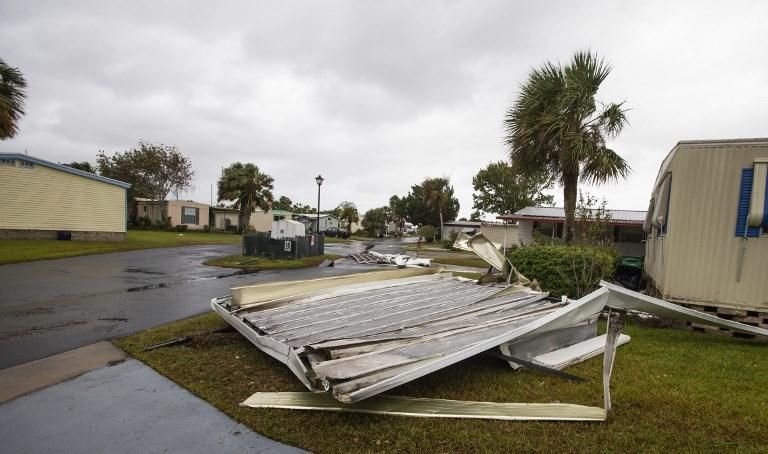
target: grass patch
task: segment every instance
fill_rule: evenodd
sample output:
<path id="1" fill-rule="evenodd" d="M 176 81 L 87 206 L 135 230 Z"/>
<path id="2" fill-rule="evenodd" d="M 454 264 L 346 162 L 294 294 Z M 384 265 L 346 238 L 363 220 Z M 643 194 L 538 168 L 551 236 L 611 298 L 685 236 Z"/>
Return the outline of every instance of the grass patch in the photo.
<path id="1" fill-rule="evenodd" d="M 112 242 L 39 240 L 26 239 L 16 240 L 5 239 L 0 241 L 0 264 L 5 264 L 105 253 L 154 248 L 209 244 L 241 244 L 241 236 L 229 233 L 209 232 L 185 232 L 181 233 L 160 231 L 128 231 L 125 240 Z"/>
<path id="2" fill-rule="evenodd" d="M 314 256 L 295 259 L 275 259 L 275 260 L 250 256 L 236 255 L 226 256 L 209 260 L 204 262 L 205 265 L 232 268 L 236 268 L 251 271 L 285 269 L 294 269 L 312 267 L 317 266 L 325 260 L 334 260 L 341 257 L 339 255 L 327 254 L 322 256 Z"/>
<path id="3" fill-rule="evenodd" d="M 488 268 L 489 264 L 482 259 L 475 257 L 453 257 L 440 256 L 432 258 L 432 263 L 437 263 L 450 265 L 472 267 L 484 268 Z"/>
<path id="4" fill-rule="evenodd" d="M 204 334 L 226 324 L 214 314 L 205 314 L 114 341 L 117 345 L 238 421 L 271 438 L 315 452 L 327 453 L 346 452 L 596 452 L 684 452 L 759 451 L 765 449 L 765 435 L 768 431 L 768 375 L 767 346 L 758 342 L 676 330 L 627 325 L 626 331 L 634 339 L 618 351 L 612 385 L 614 409 L 606 423 L 493 421 L 448 419 L 426 419 L 391 416 L 245 408 L 238 404 L 256 391 L 299 391 L 306 390 L 286 367 L 254 347 L 237 332 Z M 574 383 L 530 371 L 512 372 L 503 362 L 479 355 L 388 392 L 393 395 L 504 402 L 562 402 L 602 406 L 601 382 L 602 358 L 595 358 L 567 370 L 589 380 L 585 383 Z M 189 334 L 197 335 L 186 345 L 141 352 L 145 346 Z"/>

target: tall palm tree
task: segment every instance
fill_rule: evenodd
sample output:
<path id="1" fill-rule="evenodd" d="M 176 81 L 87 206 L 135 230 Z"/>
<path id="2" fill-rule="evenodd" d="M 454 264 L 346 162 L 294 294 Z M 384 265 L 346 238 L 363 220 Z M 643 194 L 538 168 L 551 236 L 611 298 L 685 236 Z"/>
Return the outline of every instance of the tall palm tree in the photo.
<path id="1" fill-rule="evenodd" d="M 25 113 L 23 109 L 26 95 L 25 94 L 26 82 L 22 73 L 16 68 L 10 67 L 0 58 L 0 140 L 10 139 L 15 136 L 18 131 L 18 122 Z"/>
<path id="2" fill-rule="evenodd" d="M 260 170 L 256 165 L 250 163 L 244 164 L 236 162 L 224 170 L 222 176 L 218 182 L 218 201 L 229 200 L 234 200 L 234 207 L 240 211 L 239 221 L 239 228 L 243 233 L 250 224 L 251 214 L 257 207 L 268 212 L 274 200 L 272 192 L 274 179 Z"/>
<path id="3" fill-rule="evenodd" d="M 565 217 L 564 239 L 570 244 L 574 235 L 574 220 L 579 181 L 599 184 L 627 176 L 631 169 L 627 162 L 606 144 L 606 140 L 614 138 L 619 134 L 627 122 L 623 103 L 600 104 L 594 99 L 601 84 L 611 72 L 611 66 L 591 52 L 577 52 L 570 63 L 565 66 L 548 63 L 530 73 L 527 81 L 521 85 L 519 97 L 506 114 L 505 123 L 507 134 L 505 139 L 513 165 L 519 172 L 528 173 L 544 171 L 563 186 Z"/>
<path id="4" fill-rule="evenodd" d="M 440 228 L 441 235 L 442 233 L 444 221 L 443 218 L 443 213 L 448 202 L 451 196 L 450 192 L 450 181 L 446 178 L 429 178 L 423 182 L 424 205 L 425 204 L 427 208 L 437 208 L 439 214 Z"/>

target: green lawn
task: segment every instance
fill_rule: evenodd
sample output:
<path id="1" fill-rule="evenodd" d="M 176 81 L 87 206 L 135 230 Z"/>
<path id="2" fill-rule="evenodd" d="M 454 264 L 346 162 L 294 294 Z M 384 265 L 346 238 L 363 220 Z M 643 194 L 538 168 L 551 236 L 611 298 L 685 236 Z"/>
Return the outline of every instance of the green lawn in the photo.
<path id="1" fill-rule="evenodd" d="M 490 267 L 488 263 L 482 259 L 477 257 L 454 257 L 440 256 L 432 258 L 432 263 L 471 267 L 486 268 Z"/>
<path id="2" fill-rule="evenodd" d="M 305 257 L 298 259 L 267 259 L 250 256 L 237 255 L 227 256 L 209 260 L 203 263 L 206 265 L 243 269 L 249 271 L 253 271 L 279 269 L 293 269 L 317 266 L 325 260 L 335 260 L 341 256 L 330 254 L 320 256 Z"/>
<path id="3" fill-rule="evenodd" d="M 215 314 L 207 314 L 117 340 L 117 345 L 240 422 L 273 439 L 320 453 L 351 452 L 489 453 L 506 452 L 765 452 L 768 429 L 768 347 L 765 343 L 669 329 L 651 328 L 629 324 L 626 329 L 633 341 L 619 349 L 612 384 L 613 409 L 606 423 L 564 422 L 526 422 L 420 418 L 251 408 L 239 407 L 239 403 L 256 391 L 300 391 L 305 390 L 288 368 L 257 349 L 237 332 L 206 334 L 209 330 L 226 326 Z M 503 402 L 559 402 L 602 406 L 602 358 L 595 358 L 566 370 L 589 380 L 580 384 L 530 371 L 512 372 L 504 362 L 480 355 L 388 392 L 395 395 Z M 194 339 L 186 345 L 141 352 L 147 345 L 190 334 Z"/>
<path id="4" fill-rule="evenodd" d="M 230 233 L 182 232 L 184 233 L 157 231 L 128 231 L 126 240 L 122 241 L 108 242 L 39 240 L 0 240 L 0 264 L 5 264 L 95 254 L 152 248 L 168 247 L 205 244 L 241 244 L 241 237 Z"/>

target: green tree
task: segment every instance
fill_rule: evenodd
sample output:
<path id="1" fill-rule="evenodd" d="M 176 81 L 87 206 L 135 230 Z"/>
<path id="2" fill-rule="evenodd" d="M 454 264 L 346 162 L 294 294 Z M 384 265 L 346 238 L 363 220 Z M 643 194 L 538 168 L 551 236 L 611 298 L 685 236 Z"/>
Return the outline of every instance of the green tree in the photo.
<path id="1" fill-rule="evenodd" d="M 362 227 L 369 235 L 376 236 L 386 228 L 386 216 L 387 207 L 381 207 L 368 210 L 363 216 Z"/>
<path id="2" fill-rule="evenodd" d="M 274 179 L 263 172 L 254 164 L 237 162 L 224 169 L 222 176 L 218 182 L 218 201 L 229 200 L 234 201 L 233 207 L 239 210 L 239 230 L 245 232 L 250 223 L 251 214 L 257 207 L 265 211 L 269 211 L 274 199 L 272 192 Z"/>
<path id="3" fill-rule="evenodd" d="M 281 196 L 278 200 L 274 201 L 273 206 L 272 204 L 272 209 L 290 211 L 292 211 L 293 203 L 291 199 L 285 196 Z"/>
<path id="4" fill-rule="evenodd" d="M 557 179 L 563 188 L 565 215 L 564 239 L 569 243 L 573 240 L 575 212 L 579 181 L 597 184 L 626 177 L 631 170 L 627 162 L 606 144 L 606 140 L 614 138 L 619 134 L 627 122 L 623 103 L 598 104 L 595 98 L 600 85 L 610 73 L 611 67 L 604 60 L 589 52 L 577 52 L 569 64 L 565 66 L 548 63 L 537 69 L 533 69 L 522 86 L 518 98 L 506 114 L 505 123 L 507 133 L 505 139 L 514 168 L 524 174 L 543 172 L 553 179 Z"/>
<path id="5" fill-rule="evenodd" d="M 64 165 L 78 170 L 86 172 L 93 173 L 97 173 L 96 169 L 90 162 L 86 161 L 72 161 L 74 162 L 62 164 Z"/>
<path id="6" fill-rule="evenodd" d="M 355 204 L 349 201 L 343 201 L 338 205 L 333 214 L 338 217 L 340 221 L 341 221 L 346 225 L 346 229 L 351 233 L 351 223 L 357 223 L 359 220 L 358 210 Z"/>
<path id="7" fill-rule="evenodd" d="M 12 138 L 18 133 L 18 124 L 21 118 L 25 113 L 24 108 L 24 104 L 26 96 L 25 90 L 27 86 L 25 78 L 18 68 L 10 67 L 0 58 L 0 140 L 4 140 Z"/>
<path id="8" fill-rule="evenodd" d="M 435 180 L 441 180 L 448 181 L 445 179 L 435 179 L 427 178 L 421 184 L 413 185 L 407 195 L 399 199 L 398 204 L 399 209 L 404 213 L 404 218 L 415 225 L 435 225 L 440 224 L 441 213 L 444 218 L 451 219 L 455 219 L 458 214 L 460 207 L 459 201 L 454 195 L 453 187 L 449 185 L 443 186 L 444 192 L 441 200 L 443 209 L 442 214 L 439 208 L 441 204 L 432 202 L 434 203 L 427 204 L 427 193 L 424 186 L 433 187 L 441 185 L 431 183 Z"/>
<path id="9" fill-rule="evenodd" d="M 474 190 L 473 199 L 473 208 L 479 212 L 492 213 L 501 215 L 513 213 L 528 206 L 552 205 L 554 199 L 553 195 L 546 195 L 541 192 L 551 187 L 551 180 L 546 174 L 540 173 L 525 174 L 516 172 L 512 167 L 505 162 L 499 162 L 489 163 L 487 167 L 479 171 L 473 178 L 473 186 Z"/>
<path id="10" fill-rule="evenodd" d="M 123 152 L 116 152 L 111 157 L 101 150 L 97 156 L 97 166 L 99 175 L 129 183 L 133 186 L 129 190 L 129 198 L 140 197 L 148 198 L 154 201 L 164 201 L 171 192 L 179 193 L 190 189 L 194 173 L 190 159 L 186 157 L 174 146 L 139 142 L 139 147 Z M 162 205 L 163 219 L 167 218 L 167 207 Z"/>

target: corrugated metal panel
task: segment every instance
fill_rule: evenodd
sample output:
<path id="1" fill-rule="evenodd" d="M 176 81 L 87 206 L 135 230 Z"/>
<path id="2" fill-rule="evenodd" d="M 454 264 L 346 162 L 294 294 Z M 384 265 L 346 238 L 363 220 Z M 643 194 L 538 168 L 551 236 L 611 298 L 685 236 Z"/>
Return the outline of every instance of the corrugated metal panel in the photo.
<path id="1" fill-rule="evenodd" d="M 717 306 L 765 310 L 768 306 L 768 280 L 765 273 L 768 268 L 768 235 L 746 240 L 741 280 L 737 281 L 736 276 L 741 256 L 742 239 L 734 235 L 735 218 L 740 195 L 742 169 L 752 166 L 755 159 L 768 156 L 768 143 L 748 142 L 725 143 L 715 144 L 679 144 L 670 155 L 672 159 L 665 163 L 674 176 L 670 192 L 668 233 L 663 237 L 649 236 L 646 248 L 646 270 L 666 298 L 678 301 L 688 301 Z"/>
<path id="2" fill-rule="evenodd" d="M 10 229 L 59 230 L 109 232 L 126 232 L 126 208 L 125 189 L 122 187 L 36 164 L 31 168 L 21 168 L 17 162 L 16 166 L 0 165 L 0 228 Z"/>

